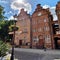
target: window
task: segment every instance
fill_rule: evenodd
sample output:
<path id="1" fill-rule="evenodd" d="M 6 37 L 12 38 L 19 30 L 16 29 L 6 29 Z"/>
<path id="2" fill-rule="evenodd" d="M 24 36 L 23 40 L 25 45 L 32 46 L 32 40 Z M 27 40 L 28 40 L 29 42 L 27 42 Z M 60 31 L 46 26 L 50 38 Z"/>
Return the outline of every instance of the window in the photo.
<path id="1" fill-rule="evenodd" d="M 37 32 L 38 31 L 35 27 L 32 31 L 33 32 Z"/>
<path id="2" fill-rule="evenodd" d="M 44 31 L 49 31 L 49 27 L 48 26 L 44 26 Z"/>
<path id="3" fill-rule="evenodd" d="M 39 19 L 37 22 L 40 23 L 43 21 Z"/>
<path id="4" fill-rule="evenodd" d="M 42 28 L 38 28 L 38 32 L 41 32 L 42 30 Z"/>
<path id="5" fill-rule="evenodd" d="M 20 25 L 22 26 L 26 26 L 26 24 L 27 24 L 25 20 L 20 20 Z"/>
<path id="6" fill-rule="evenodd" d="M 37 36 L 34 36 L 33 39 L 34 42 L 37 42 L 39 40 Z"/>
<path id="7" fill-rule="evenodd" d="M 27 33 L 27 29 L 23 29 L 25 30 L 22 32 Z"/>
<path id="8" fill-rule="evenodd" d="M 51 38 L 50 35 L 45 35 L 45 41 L 48 42 L 52 39 Z"/>
<path id="9" fill-rule="evenodd" d="M 44 22 L 48 22 L 48 19 L 46 18 L 45 17 Z"/>
<path id="10" fill-rule="evenodd" d="M 27 36 L 24 36 L 24 40 L 28 39 L 27 38 Z"/>
<path id="11" fill-rule="evenodd" d="M 49 27 L 47 25 L 46 30 L 47 31 L 49 31 Z"/>
<path id="12" fill-rule="evenodd" d="M 43 35 L 41 35 L 40 34 L 39 39 L 43 39 Z"/>
<path id="13" fill-rule="evenodd" d="M 34 20 L 32 24 L 33 24 L 34 26 L 35 22 Z"/>
<path id="14" fill-rule="evenodd" d="M 45 35 L 45 40 L 50 40 L 51 36 L 50 38 L 50 35 Z"/>
<path id="15" fill-rule="evenodd" d="M 22 22 L 23 26 L 26 26 L 26 21 L 24 19 Z"/>
<path id="16" fill-rule="evenodd" d="M 47 39 L 50 39 L 50 35 L 47 35 Z"/>
<path id="17" fill-rule="evenodd" d="M 33 32 L 36 32 L 36 29 L 33 29 Z"/>
<path id="18" fill-rule="evenodd" d="M 44 18 L 44 22 L 47 22 L 46 18 L 45 20 Z"/>
<path id="19" fill-rule="evenodd" d="M 33 41 L 36 40 L 37 37 L 35 35 L 33 38 Z"/>

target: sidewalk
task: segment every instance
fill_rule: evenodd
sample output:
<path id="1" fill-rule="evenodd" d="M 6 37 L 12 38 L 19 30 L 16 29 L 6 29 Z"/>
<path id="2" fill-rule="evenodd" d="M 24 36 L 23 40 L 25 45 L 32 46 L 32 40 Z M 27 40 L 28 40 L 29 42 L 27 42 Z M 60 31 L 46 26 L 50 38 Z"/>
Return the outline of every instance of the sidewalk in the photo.
<path id="1" fill-rule="evenodd" d="M 28 52 L 40 54 L 54 54 L 52 55 L 56 54 L 60 55 L 60 50 L 48 50 L 44 51 L 44 49 L 31 49 L 19 48 L 15 48 L 15 51 L 19 51 Z"/>

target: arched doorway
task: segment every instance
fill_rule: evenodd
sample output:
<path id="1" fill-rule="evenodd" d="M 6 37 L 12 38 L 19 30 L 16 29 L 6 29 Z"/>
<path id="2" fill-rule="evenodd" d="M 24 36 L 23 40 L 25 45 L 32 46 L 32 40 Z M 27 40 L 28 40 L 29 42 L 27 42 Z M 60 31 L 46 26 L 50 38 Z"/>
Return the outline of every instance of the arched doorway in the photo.
<path id="1" fill-rule="evenodd" d="M 56 37 L 54 38 L 55 42 L 55 49 L 60 49 L 60 38 Z"/>
<path id="2" fill-rule="evenodd" d="M 38 37 L 39 39 L 38 43 L 37 48 L 43 49 L 44 45 L 44 42 L 43 35 L 39 35 Z"/>

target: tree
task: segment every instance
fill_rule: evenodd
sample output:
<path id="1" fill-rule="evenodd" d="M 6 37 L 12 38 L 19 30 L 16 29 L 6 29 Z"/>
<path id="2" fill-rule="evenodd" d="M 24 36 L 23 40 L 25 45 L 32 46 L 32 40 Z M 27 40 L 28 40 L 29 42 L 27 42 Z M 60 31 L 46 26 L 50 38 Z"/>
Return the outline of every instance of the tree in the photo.
<path id="1" fill-rule="evenodd" d="M 9 24 L 8 26 L 8 21 L 6 20 L 0 20 L 0 39 L 4 41 L 4 40 L 8 38 L 8 34 L 9 30 L 8 32 L 9 27 L 8 29 Z"/>
<path id="2" fill-rule="evenodd" d="M 4 6 L 3 8 L 0 4 L 0 39 L 4 41 L 6 40 L 4 39 L 8 39 L 9 34 L 8 36 L 9 30 L 9 25 L 11 25 L 10 21 L 6 20 L 5 21 L 4 12 L 5 14 L 4 10 Z"/>
<path id="3" fill-rule="evenodd" d="M 8 21 L 7 19 L 6 21 L 4 15 L 5 11 L 4 13 L 4 9 L 0 4 L 0 39 L 4 41 L 9 40 L 9 34 L 8 34 L 11 30 L 12 32 L 12 28 L 9 29 L 10 26 L 14 25 L 14 21 L 12 20 Z"/>
<path id="4" fill-rule="evenodd" d="M 10 23 L 9 27 L 9 31 L 10 33 L 14 31 L 17 31 L 19 28 L 19 26 L 15 26 L 15 22 L 12 20 L 10 20 L 9 25 Z M 13 34 L 10 34 L 9 37 L 11 40 L 13 36 L 12 37 Z"/>
<path id="5" fill-rule="evenodd" d="M 4 18 L 4 12 L 5 14 L 4 9 L 0 4 L 0 20 L 4 20 L 5 16 Z"/>
<path id="6" fill-rule="evenodd" d="M 10 37 L 9 32 L 13 31 L 14 23 L 14 21 L 12 20 L 8 21 L 10 20 L 0 20 L 0 39 L 4 41 L 8 41 L 14 36 Z M 17 29 L 18 31 L 18 26 Z"/>

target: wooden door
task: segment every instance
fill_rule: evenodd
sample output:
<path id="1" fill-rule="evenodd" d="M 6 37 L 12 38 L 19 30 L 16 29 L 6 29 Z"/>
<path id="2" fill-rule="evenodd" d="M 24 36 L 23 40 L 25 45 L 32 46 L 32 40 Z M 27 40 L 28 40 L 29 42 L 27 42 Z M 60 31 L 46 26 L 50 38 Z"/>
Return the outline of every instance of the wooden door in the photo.
<path id="1" fill-rule="evenodd" d="M 44 46 L 43 40 L 44 42 L 42 34 L 41 36 L 40 36 L 39 37 L 39 42 L 38 43 L 40 49 L 41 47 L 41 50 Z"/>
<path id="2" fill-rule="evenodd" d="M 19 45 L 22 45 L 22 40 L 19 40 Z"/>

